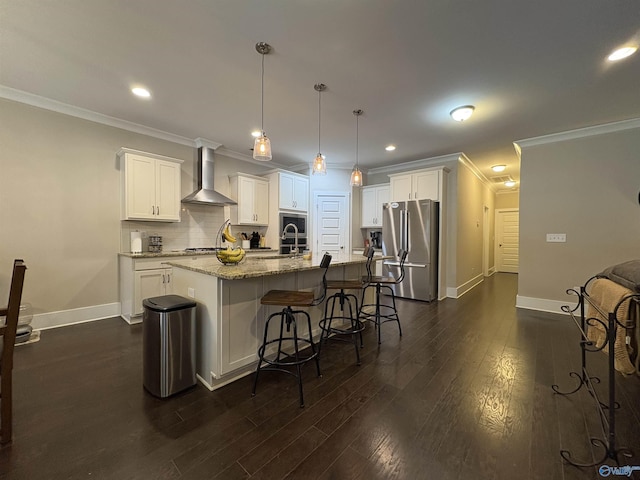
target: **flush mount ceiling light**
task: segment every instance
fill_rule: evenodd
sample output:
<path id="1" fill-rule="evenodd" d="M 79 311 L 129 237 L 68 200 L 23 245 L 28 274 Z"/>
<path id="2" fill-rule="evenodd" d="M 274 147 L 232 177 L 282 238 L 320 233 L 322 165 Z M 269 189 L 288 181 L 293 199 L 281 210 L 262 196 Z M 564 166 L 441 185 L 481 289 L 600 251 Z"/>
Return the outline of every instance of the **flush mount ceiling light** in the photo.
<path id="1" fill-rule="evenodd" d="M 318 92 L 318 152 L 316 157 L 313 163 L 313 169 L 312 173 L 315 175 L 326 175 L 326 165 L 324 157 L 321 153 L 320 145 L 321 135 L 321 92 L 326 89 L 326 85 L 321 83 L 314 85 L 314 89 Z"/>
<path id="2" fill-rule="evenodd" d="M 264 58 L 266 54 L 270 53 L 271 49 L 270 45 L 264 42 L 258 42 L 255 47 L 257 52 L 261 54 L 262 60 L 261 91 L 261 128 L 260 135 L 255 139 L 253 153 L 253 159 L 260 161 L 270 161 L 272 157 L 270 140 L 266 135 L 264 129 Z"/>
<path id="3" fill-rule="evenodd" d="M 363 185 L 362 173 L 359 168 L 358 154 L 359 134 L 359 127 L 358 122 L 359 116 L 363 115 L 363 110 L 359 109 L 353 111 L 353 113 L 356 117 L 356 163 L 352 171 L 350 181 L 350 185 L 359 187 Z"/>
<path id="4" fill-rule="evenodd" d="M 514 180 L 510 180 L 505 182 L 504 183 L 505 186 L 510 188 L 515 186 L 516 184 L 516 182 Z"/>
<path id="5" fill-rule="evenodd" d="M 637 50 L 637 46 L 626 46 L 628 47 L 623 47 L 616 50 L 611 53 L 607 58 L 610 61 L 617 61 L 628 57 L 634 54 Z"/>
<path id="6" fill-rule="evenodd" d="M 394 145 L 387 145 L 385 148 L 386 151 L 392 151 L 396 150 L 396 146 Z"/>
<path id="7" fill-rule="evenodd" d="M 506 165 L 494 165 L 490 168 L 495 172 L 502 172 L 506 169 Z"/>
<path id="8" fill-rule="evenodd" d="M 131 92 L 135 95 L 141 98 L 150 98 L 151 96 L 150 92 L 146 88 L 140 87 L 135 87 L 131 89 Z"/>
<path id="9" fill-rule="evenodd" d="M 458 107 L 450 112 L 451 117 L 456 121 L 461 122 L 470 118 L 474 111 L 475 107 L 471 105 L 467 105 Z"/>

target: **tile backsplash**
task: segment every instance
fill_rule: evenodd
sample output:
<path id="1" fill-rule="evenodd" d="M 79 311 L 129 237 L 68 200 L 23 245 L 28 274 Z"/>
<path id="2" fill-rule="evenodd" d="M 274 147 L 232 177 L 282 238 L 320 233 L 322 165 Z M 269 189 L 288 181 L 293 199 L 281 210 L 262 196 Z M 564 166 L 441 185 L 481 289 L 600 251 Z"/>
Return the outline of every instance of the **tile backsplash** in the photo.
<path id="1" fill-rule="evenodd" d="M 148 251 L 148 235 L 162 235 L 163 251 L 180 250 L 187 248 L 210 247 L 216 246 L 216 236 L 219 228 L 229 216 L 229 207 L 221 207 L 193 204 L 183 204 L 181 211 L 181 222 L 171 223 L 165 222 L 121 221 L 121 241 L 120 252 L 125 253 L 131 252 L 130 233 L 134 231 L 144 232 L 142 246 L 143 251 Z M 240 239 L 240 232 L 244 231 L 248 233 L 255 231 L 265 233 L 266 227 L 244 226 L 233 226 L 232 231 L 236 237 Z"/>
<path id="2" fill-rule="evenodd" d="M 121 221 L 121 243 L 120 252 L 131 252 L 130 239 L 130 233 L 137 230 L 143 232 L 143 251 L 147 251 L 148 235 L 158 235 L 163 236 L 163 251 L 180 250 L 190 247 L 215 247 L 215 237 L 219 228 L 225 220 L 225 208 L 204 205 L 190 204 L 184 204 L 181 211 L 181 222 L 172 223 L 136 221 Z"/>

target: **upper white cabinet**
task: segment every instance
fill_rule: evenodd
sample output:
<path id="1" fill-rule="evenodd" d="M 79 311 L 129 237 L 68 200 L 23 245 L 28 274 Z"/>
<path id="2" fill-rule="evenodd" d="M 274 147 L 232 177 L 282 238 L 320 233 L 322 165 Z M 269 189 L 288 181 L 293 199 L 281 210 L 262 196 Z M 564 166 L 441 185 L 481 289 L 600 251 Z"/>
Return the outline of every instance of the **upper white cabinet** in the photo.
<path id="1" fill-rule="evenodd" d="M 279 210 L 287 210 L 303 212 L 308 212 L 309 192 L 309 180 L 307 176 L 290 172 L 285 172 L 280 171 L 272 173 L 268 176 L 270 181 L 271 187 L 277 194 Z"/>
<path id="2" fill-rule="evenodd" d="M 361 190 L 361 228 L 382 228 L 382 218 L 383 204 L 389 202 L 389 195 L 390 187 L 389 184 L 379 185 L 364 187 Z"/>
<path id="3" fill-rule="evenodd" d="M 231 207 L 231 223 L 241 225 L 268 225 L 269 219 L 269 183 L 266 179 L 246 174 L 239 174 L 230 177 L 230 184 L 231 196 L 238 204 Z"/>
<path id="4" fill-rule="evenodd" d="M 181 160 L 163 156 L 122 148 L 119 152 L 122 186 L 121 219 L 126 220 L 142 220 L 180 222 L 181 176 Z"/>
<path id="5" fill-rule="evenodd" d="M 442 174 L 441 169 L 431 170 L 422 170 L 398 174 L 389 175 L 390 179 L 390 201 L 399 201 L 429 199 L 437 201 L 441 201 L 441 194 L 442 190 L 441 186 Z"/>

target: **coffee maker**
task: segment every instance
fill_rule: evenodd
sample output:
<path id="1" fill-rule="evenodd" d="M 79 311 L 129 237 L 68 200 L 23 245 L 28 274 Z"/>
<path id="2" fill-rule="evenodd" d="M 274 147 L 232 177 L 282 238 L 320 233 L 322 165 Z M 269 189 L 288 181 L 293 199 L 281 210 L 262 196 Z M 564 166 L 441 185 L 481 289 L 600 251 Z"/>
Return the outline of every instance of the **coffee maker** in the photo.
<path id="1" fill-rule="evenodd" d="M 370 231 L 371 242 L 371 246 L 375 248 L 382 248 L 382 232 L 378 231 L 372 231 L 371 233 Z"/>

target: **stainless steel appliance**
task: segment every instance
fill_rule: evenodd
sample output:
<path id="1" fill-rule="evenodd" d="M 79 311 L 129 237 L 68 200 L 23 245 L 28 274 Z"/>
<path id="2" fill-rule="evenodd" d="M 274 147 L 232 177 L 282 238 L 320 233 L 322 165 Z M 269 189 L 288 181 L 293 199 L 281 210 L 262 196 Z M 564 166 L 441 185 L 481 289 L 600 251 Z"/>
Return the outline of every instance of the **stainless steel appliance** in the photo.
<path id="1" fill-rule="evenodd" d="M 438 244 L 439 222 L 439 203 L 431 200 L 412 200 L 404 202 L 395 202 L 384 204 L 383 209 L 382 249 L 384 255 L 396 256 L 400 249 L 408 250 L 408 254 L 405 265 L 405 277 L 402 283 L 394 286 L 395 295 L 416 300 L 431 301 L 437 298 L 438 292 Z M 383 264 L 383 275 L 395 277 L 399 275 L 399 263 L 394 260 L 385 260 Z"/>
<path id="2" fill-rule="evenodd" d="M 280 245 L 280 254 L 287 254 L 291 253 L 296 244 L 298 245 L 299 253 L 303 251 L 307 245 L 307 215 L 287 212 L 280 212 L 279 216 L 280 220 L 280 228 L 279 232 L 281 232 Z M 285 227 L 292 224 L 297 228 L 290 228 L 285 231 Z"/>
<path id="3" fill-rule="evenodd" d="M 370 231 L 371 242 L 371 246 L 375 248 L 382 248 L 382 232 L 378 231 L 372 231 L 371 233 Z"/>

